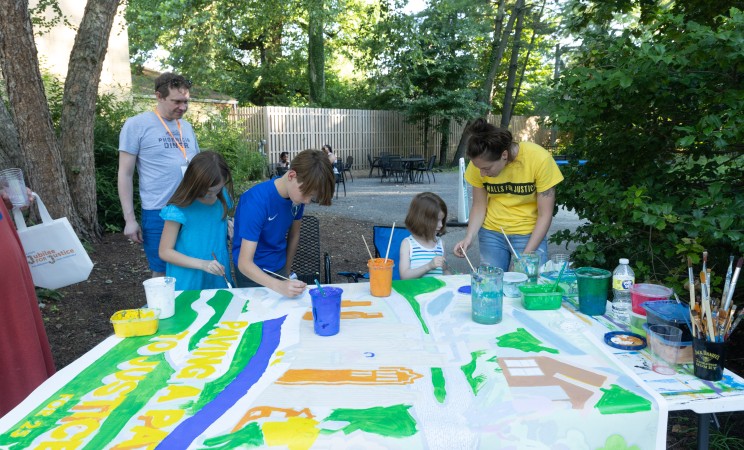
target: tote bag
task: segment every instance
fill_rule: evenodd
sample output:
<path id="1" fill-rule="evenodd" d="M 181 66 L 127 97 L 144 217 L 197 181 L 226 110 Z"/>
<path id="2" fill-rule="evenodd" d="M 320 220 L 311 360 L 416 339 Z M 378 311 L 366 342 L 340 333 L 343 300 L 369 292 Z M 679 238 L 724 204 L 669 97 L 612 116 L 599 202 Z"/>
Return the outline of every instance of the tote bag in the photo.
<path id="1" fill-rule="evenodd" d="M 28 227 L 19 208 L 13 209 L 16 226 L 30 269 L 35 286 L 48 289 L 56 289 L 87 280 L 93 267 L 92 262 L 66 217 L 58 219 L 52 219 L 40 197 L 33 193 L 43 223 Z"/>

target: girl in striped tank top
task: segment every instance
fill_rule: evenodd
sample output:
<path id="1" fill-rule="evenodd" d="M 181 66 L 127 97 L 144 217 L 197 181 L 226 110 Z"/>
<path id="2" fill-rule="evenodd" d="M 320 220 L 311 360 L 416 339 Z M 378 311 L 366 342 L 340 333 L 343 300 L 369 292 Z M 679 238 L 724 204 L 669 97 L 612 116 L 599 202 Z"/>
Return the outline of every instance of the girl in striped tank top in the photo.
<path id="1" fill-rule="evenodd" d="M 440 236 L 446 232 L 447 207 L 444 201 L 436 194 L 429 192 L 424 192 L 415 196 L 411 203 L 405 221 L 405 225 L 412 234 L 401 242 L 400 252 L 399 269 L 401 279 L 410 279 L 428 276 L 451 274 L 444 269 L 446 265 L 444 248 Z"/>

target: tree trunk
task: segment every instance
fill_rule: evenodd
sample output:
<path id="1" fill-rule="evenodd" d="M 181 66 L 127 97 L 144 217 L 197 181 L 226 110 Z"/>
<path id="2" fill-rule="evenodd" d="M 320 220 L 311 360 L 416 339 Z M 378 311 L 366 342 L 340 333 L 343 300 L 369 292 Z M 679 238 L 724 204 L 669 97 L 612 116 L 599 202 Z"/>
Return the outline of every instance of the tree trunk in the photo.
<path id="1" fill-rule="evenodd" d="M 323 0 L 313 0 L 309 2 L 308 14 L 309 12 L 308 37 L 308 74 L 310 103 L 316 105 L 322 105 L 325 95 L 324 56 L 324 19 Z"/>
<path id="2" fill-rule="evenodd" d="M 515 106 L 518 102 L 519 96 L 520 94 L 525 72 L 530 60 L 532 50 L 534 49 L 534 45 L 539 27 L 537 26 L 532 26 L 533 32 L 530 39 L 530 43 L 528 45 L 528 50 L 525 59 L 525 63 L 522 65 L 518 79 L 516 90 L 510 111 L 510 116 L 514 115 Z M 535 22 L 539 23 L 541 20 L 547 0 L 543 0 L 543 2 L 540 11 L 535 18 Z"/>
<path id="3" fill-rule="evenodd" d="M 516 16 L 517 11 L 524 6 L 524 0 L 517 0 L 514 11 L 510 16 L 506 27 L 502 30 L 505 13 L 505 0 L 500 0 L 499 3 L 496 17 L 494 21 L 494 39 L 491 45 L 491 52 L 489 58 L 489 69 L 482 86 L 477 95 L 477 101 L 485 105 L 485 110 L 482 115 L 487 115 L 490 111 L 492 100 L 492 94 L 495 77 L 499 69 L 501 60 L 507 44 L 509 35 L 513 26 Z M 473 120 L 468 120 L 464 128 L 454 156 L 451 165 L 457 165 L 460 159 L 465 153 L 468 136 L 467 131 Z"/>
<path id="4" fill-rule="evenodd" d="M 0 97 L 0 170 L 12 167 L 22 169 L 25 174 L 29 172 L 23 159 L 18 134 L 9 112 L 6 107 L 1 95 Z"/>
<path id="5" fill-rule="evenodd" d="M 439 128 L 442 135 L 440 145 L 440 152 L 438 160 L 440 167 L 446 158 L 448 148 L 449 144 L 450 133 L 449 131 L 451 122 L 451 118 L 443 118 Z"/>
<path id="6" fill-rule="evenodd" d="M 120 0 L 89 0 L 72 49 L 65 83 L 60 126 L 60 146 L 70 190 L 75 201 L 75 205 L 83 226 L 83 234 L 94 241 L 101 237 L 101 232 L 97 217 L 96 185 L 94 151 L 94 136 L 95 114 L 98 87 L 103 64 L 108 45 L 109 36 L 117 9 Z"/>
<path id="7" fill-rule="evenodd" d="M 27 0 L 0 0 L 0 62 L 5 79 L 13 119 L 27 169 L 25 176 L 28 185 L 45 199 L 51 214 L 55 217 L 66 216 L 77 230 L 83 230 L 82 224 L 74 209 L 59 151 L 39 69 L 37 55 L 29 13 Z"/>
<path id="8" fill-rule="evenodd" d="M 505 129 L 509 126 L 511 114 L 516 77 L 518 67 L 519 53 L 521 46 L 521 37 L 523 21 L 524 20 L 525 8 L 521 7 L 514 12 L 517 14 L 517 25 L 516 25 L 512 51 L 508 73 L 508 77 L 505 91 L 501 117 L 500 127 Z"/>

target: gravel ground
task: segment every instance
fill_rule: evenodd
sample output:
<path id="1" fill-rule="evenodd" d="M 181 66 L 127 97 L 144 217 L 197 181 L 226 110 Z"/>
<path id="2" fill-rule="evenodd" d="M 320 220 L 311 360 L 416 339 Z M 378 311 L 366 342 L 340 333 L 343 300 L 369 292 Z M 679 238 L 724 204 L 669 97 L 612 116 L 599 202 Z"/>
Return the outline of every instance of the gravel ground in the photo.
<path id="1" fill-rule="evenodd" d="M 402 226 L 411 200 L 416 194 L 429 191 L 439 195 L 448 206 L 448 232 L 443 238 L 446 251 L 451 255 L 454 245 L 465 237 L 466 226 L 452 226 L 451 222 L 457 222 L 458 214 L 458 174 L 454 171 L 435 173 L 435 180 L 431 183 L 402 184 L 390 182 L 376 177 L 368 178 L 368 172 L 355 171 L 353 182 L 347 178 L 345 196 L 343 186 L 339 185 L 340 191 L 329 208 L 313 204 L 306 207 L 306 213 L 321 216 L 341 217 L 363 221 L 381 225 L 392 225 L 393 221 L 398 226 Z M 578 216 L 570 211 L 560 208 L 551 225 L 550 233 L 564 229 L 575 229 L 580 223 Z M 467 261 L 456 257 L 449 257 L 448 262 L 456 271 L 468 272 Z M 479 259 L 476 241 L 467 253 L 474 265 Z M 565 247 L 549 244 L 549 254 L 567 252 Z"/>

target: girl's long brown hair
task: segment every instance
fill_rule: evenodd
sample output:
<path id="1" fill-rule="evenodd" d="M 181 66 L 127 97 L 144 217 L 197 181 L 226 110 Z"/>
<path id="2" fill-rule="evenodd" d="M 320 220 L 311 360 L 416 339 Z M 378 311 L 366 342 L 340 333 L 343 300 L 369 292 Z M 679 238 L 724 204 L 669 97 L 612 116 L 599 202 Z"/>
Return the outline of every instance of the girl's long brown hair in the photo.
<path id="1" fill-rule="evenodd" d="M 189 164 L 183 179 L 168 203 L 181 207 L 186 207 L 190 205 L 198 198 L 203 197 L 207 193 L 208 189 L 224 181 L 228 193 L 231 197 L 233 188 L 231 174 L 226 162 L 220 154 L 210 151 L 204 151 L 197 154 Z M 216 195 L 223 207 L 223 218 L 227 217 L 228 210 L 227 201 L 222 190 Z"/>

